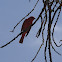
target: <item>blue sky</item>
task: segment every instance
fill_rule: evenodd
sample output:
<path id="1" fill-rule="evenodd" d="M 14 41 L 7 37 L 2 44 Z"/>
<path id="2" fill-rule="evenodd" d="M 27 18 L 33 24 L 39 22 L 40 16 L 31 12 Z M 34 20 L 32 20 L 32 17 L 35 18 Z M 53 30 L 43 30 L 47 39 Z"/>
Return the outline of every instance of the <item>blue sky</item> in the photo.
<path id="1" fill-rule="evenodd" d="M 31 1 L 30 3 L 29 0 L 0 0 L 0 46 L 4 45 L 5 44 L 15 37 L 19 32 L 20 34 L 21 28 L 23 21 L 18 25 L 14 32 L 14 33 L 9 32 L 13 29 L 13 28 L 26 14 L 31 11 L 31 10 L 35 4 L 37 0 L 36 1 L 32 0 Z M 14 41 L 9 45 L 2 49 L 0 49 L 0 62 L 30 62 L 32 60 L 36 53 L 42 42 L 42 38 L 40 34 L 39 38 L 37 38 L 35 37 L 38 30 L 40 26 L 40 19 L 32 28 L 28 36 L 27 37 L 26 36 L 22 45 L 21 43 L 20 45 L 19 40 L 21 36 L 20 36 Z M 62 23 L 62 19 L 61 15 L 62 17 L 62 12 L 61 12 L 59 20 L 55 29 L 55 34 L 54 32 L 55 39 L 57 42 L 58 45 L 60 43 L 58 42 L 61 38 L 62 40 L 62 25 L 61 21 Z M 43 6 L 42 1 L 40 0 L 36 8 L 35 9 L 27 18 L 30 16 L 34 16 L 36 18 L 39 14 Z M 46 46 L 43 46 L 40 51 L 37 57 L 34 62 L 44 62 L 44 47 Z M 62 56 L 60 56 L 57 54 L 51 49 L 52 51 L 52 56 L 53 62 L 61 62 L 62 60 Z M 58 48 L 53 44 L 56 50 L 62 54 L 62 47 Z M 46 39 L 47 31 L 46 33 L 47 26 L 46 24 L 45 34 L 44 35 Z M 48 53 L 48 49 L 47 48 L 47 53 Z M 48 54 L 47 55 L 48 58 Z"/>

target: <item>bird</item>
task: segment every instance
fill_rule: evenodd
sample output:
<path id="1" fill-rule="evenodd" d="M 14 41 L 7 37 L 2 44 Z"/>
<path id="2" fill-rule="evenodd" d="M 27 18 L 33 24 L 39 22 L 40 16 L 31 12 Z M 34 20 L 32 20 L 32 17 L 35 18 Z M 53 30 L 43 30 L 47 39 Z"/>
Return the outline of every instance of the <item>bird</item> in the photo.
<path id="1" fill-rule="evenodd" d="M 36 18 L 32 16 L 27 19 L 25 19 L 22 25 L 21 32 L 23 32 L 21 37 L 19 41 L 19 43 L 23 43 L 24 37 L 28 35 L 30 31 L 31 27 L 32 24 L 34 19 Z"/>

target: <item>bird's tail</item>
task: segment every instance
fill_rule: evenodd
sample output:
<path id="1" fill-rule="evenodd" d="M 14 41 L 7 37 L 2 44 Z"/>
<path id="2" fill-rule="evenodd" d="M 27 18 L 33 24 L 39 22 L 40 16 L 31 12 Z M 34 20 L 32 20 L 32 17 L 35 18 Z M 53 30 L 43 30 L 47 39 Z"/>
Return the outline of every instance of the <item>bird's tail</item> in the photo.
<path id="1" fill-rule="evenodd" d="M 23 43 L 23 41 L 25 34 L 22 34 L 22 36 L 19 42 L 19 43 Z"/>

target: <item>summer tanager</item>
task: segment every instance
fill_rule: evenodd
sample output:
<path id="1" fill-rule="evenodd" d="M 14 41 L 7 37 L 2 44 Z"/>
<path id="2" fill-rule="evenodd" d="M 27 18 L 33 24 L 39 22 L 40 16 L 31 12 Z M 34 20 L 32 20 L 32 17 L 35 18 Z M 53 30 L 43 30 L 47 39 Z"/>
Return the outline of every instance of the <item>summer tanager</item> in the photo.
<path id="1" fill-rule="evenodd" d="M 20 40 L 19 43 L 23 43 L 24 36 L 26 35 L 27 36 L 31 28 L 30 26 L 31 26 L 34 19 L 36 19 L 32 16 L 30 17 L 24 21 L 21 29 L 21 32 L 23 32 Z"/>

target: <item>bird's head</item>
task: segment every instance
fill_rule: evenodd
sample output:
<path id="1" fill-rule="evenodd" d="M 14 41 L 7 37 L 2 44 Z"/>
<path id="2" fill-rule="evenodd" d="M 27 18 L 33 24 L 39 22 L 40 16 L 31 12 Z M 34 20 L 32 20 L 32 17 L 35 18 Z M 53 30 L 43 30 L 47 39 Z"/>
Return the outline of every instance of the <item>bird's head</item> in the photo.
<path id="1" fill-rule="evenodd" d="M 32 16 L 28 18 L 29 20 L 30 21 L 31 20 L 32 21 L 36 18 Z"/>
<path id="2" fill-rule="evenodd" d="M 34 20 L 36 18 L 32 16 L 30 18 Z"/>

